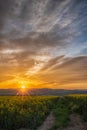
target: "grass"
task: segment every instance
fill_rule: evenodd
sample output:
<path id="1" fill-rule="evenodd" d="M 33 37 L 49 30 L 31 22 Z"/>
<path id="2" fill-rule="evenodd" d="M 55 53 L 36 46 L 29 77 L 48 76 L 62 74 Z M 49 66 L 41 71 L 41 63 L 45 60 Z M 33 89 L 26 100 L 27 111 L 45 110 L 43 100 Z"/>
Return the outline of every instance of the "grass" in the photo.
<path id="1" fill-rule="evenodd" d="M 58 102 L 58 107 L 57 105 L 53 112 L 55 118 L 55 122 L 53 126 L 50 130 L 56 130 L 58 128 L 66 127 L 69 123 L 69 111 L 68 107 L 67 107 L 60 102 L 59 104 Z"/>
<path id="2" fill-rule="evenodd" d="M 69 122 L 70 122 L 69 117 L 69 116 L 71 113 L 75 113 L 80 114 L 84 121 L 87 121 L 87 95 L 75 94 L 77 95 L 72 95 L 66 96 L 62 98 L 60 98 L 56 104 L 57 104 L 55 109 L 54 110 L 55 122 L 51 130 L 56 130 L 58 128 L 62 128 L 68 126 Z"/>

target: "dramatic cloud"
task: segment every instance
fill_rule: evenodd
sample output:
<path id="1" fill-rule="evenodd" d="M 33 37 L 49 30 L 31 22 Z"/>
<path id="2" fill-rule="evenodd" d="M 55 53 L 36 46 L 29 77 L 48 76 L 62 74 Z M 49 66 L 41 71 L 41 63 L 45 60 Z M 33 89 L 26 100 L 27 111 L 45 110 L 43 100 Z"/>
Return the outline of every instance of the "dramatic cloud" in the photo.
<path id="1" fill-rule="evenodd" d="M 0 0 L 0 70 L 1 74 L 0 77 L 1 87 L 5 87 L 5 86 L 9 87 L 17 85 L 16 81 L 17 82 L 22 79 L 31 82 L 31 86 L 44 87 L 53 87 L 60 88 L 64 87 L 69 88 L 77 88 L 82 87 L 86 88 L 87 84 L 86 77 L 87 77 L 87 73 L 86 69 L 87 65 L 87 0 L 13 0 Z"/>

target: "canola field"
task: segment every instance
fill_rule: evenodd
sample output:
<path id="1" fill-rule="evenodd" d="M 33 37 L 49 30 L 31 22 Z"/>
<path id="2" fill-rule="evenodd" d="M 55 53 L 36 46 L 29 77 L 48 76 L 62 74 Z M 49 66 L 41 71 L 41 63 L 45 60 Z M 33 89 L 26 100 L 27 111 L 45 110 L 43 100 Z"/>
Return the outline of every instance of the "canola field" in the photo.
<path id="1" fill-rule="evenodd" d="M 52 130 L 55 130 L 60 127 L 65 127 L 68 125 L 69 121 L 69 115 L 72 113 L 76 113 L 80 115 L 84 121 L 87 121 L 87 95 L 80 95 L 76 94 L 78 95 L 71 95 L 59 97 L 60 96 L 1 96 L 0 99 L 0 130 L 18 130 L 21 128 L 26 128 L 30 130 L 36 130 L 43 122 L 52 110 L 55 117 L 55 122 L 53 127 Z"/>
<path id="2" fill-rule="evenodd" d="M 54 106 L 58 98 L 59 97 L 46 96 L 48 97 L 44 96 L 1 96 L 0 99 L 0 129 L 9 130 L 16 130 L 20 128 L 29 128 L 31 130 L 35 130 L 43 121 L 49 113 Z"/>

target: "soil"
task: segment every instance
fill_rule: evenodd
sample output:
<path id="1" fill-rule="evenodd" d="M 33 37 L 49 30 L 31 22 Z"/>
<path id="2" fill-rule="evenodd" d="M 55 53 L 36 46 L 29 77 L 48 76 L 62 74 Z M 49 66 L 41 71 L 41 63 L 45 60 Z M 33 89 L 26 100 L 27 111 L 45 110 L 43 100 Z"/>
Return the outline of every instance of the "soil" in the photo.
<path id="1" fill-rule="evenodd" d="M 70 122 L 69 126 L 68 126 L 65 128 L 60 128 L 56 130 L 87 130 L 87 123 L 86 123 L 82 120 L 80 115 L 76 114 L 71 114 L 70 117 Z"/>
<path id="2" fill-rule="evenodd" d="M 17 129 L 20 130 L 30 130 L 25 128 L 19 128 L 21 129 Z M 4 130 L 5 129 L 0 129 L 0 130 Z"/>
<path id="3" fill-rule="evenodd" d="M 76 114 L 71 114 L 70 117 L 70 121 L 69 125 L 65 128 L 59 128 L 55 130 L 87 130 L 87 123 L 86 123 L 82 120 L 80 115 Z M 37 130 L 47 130 L 51 129 L 55 121 L 55 118 L 52 112 L 51 112 L 44 122 L 43 123 Z M 28 130 L 26 129 L 19 129 L 22 130 Z"/>
<path id="4" fill-rule="evenodd" d="M 52 128 L 53 125 L 55 121 L 55 119 L 53 114 L 52 111 L 43 123 L 37 130 L 47 130 L 51 128 Z"/>

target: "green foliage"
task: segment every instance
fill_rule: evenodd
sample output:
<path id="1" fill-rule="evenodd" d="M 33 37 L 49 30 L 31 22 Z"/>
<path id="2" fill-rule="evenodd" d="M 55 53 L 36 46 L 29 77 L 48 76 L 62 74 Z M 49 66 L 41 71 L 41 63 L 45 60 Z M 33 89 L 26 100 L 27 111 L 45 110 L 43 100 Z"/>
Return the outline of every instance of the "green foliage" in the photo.
<path id="1" fill-rule="evenodd" d="M 87 121 L 87 96 L 83 95 L 69 95 L 71 96 L 66 96 L 65 98 L 67 101 L 68 107 L 70 112 L 75 112 L 81 115 L 84 120 Z"/>
<path id="2" fill-rule="evenodd" d="M 28 96 L 23 96 L 25 97 L 17 96 L 9 97 L 5 96 L 7 97 L 0 97 L 0 129 L 9 130 L 16 130 L 20 128 L 29 128 L 31 130 L 35 130 L 43 121 L 49 113 L 52 108 L 53 108 L 55 103 L 57 99 L 57 97 L 45 96 L 32 96 L 34 97 Z"/>
<path id="3" fill-rule="evenodd" d="M 66 127 L 68 125 L 69 121 L 69 110 L 67 105 L 66 107 L 66 102 L 65 98 L 60 99 L 62 98 L 60 98 L 57 103 L 53 112 L 55 117 L 55 122 L 51 130 L 56 130 L 58 128 Z"/>
<path id="4" fill-rule="evenodd" d="M 20 128 L 29 128 L 29 130 L 36 130 L 37 127 L 42 124 L 42 123 L 45 119 L 52 109 L 55 117 L 55 121 L 54 125 L 51 130 L 54 130 L 60 127 L 64 127 L 68 125 L 69 121 L 69 116 L 71 113 L 75 113 L 75 112 L 81 115 L 84 120 L 87 121 L 87 96 L 79 95 L 68 95 L 70 96 L 59 97 L 61 98 L 54 96 L 6 96 L 0 97 L 0 129 L 9 130 L 16 130 Z"/>
<path id="5" fill-rule="evenodd" d="M 68 96 L 60 97 L 59 100 L 58 99 L 54 110 L 55 122 L 51 130 L 56 130 L 58 128 L 66 127 L 69 123 L 70 119 L 69 121 L 69 116 L 71 113 L 75 113 L 80 114 L 85 121 L 87 121 L 87 94 L 86 96 L 84 95 L 70 95 Z"/>
<path id="6" fill-rule="evenodd" d="M 55 123 L 53 127 L 55 128 L 64 127 L 68 125 L 69 119 L 69 113 L 67 108 L 58 108 L 54 110 L 55 119 Z"/>

